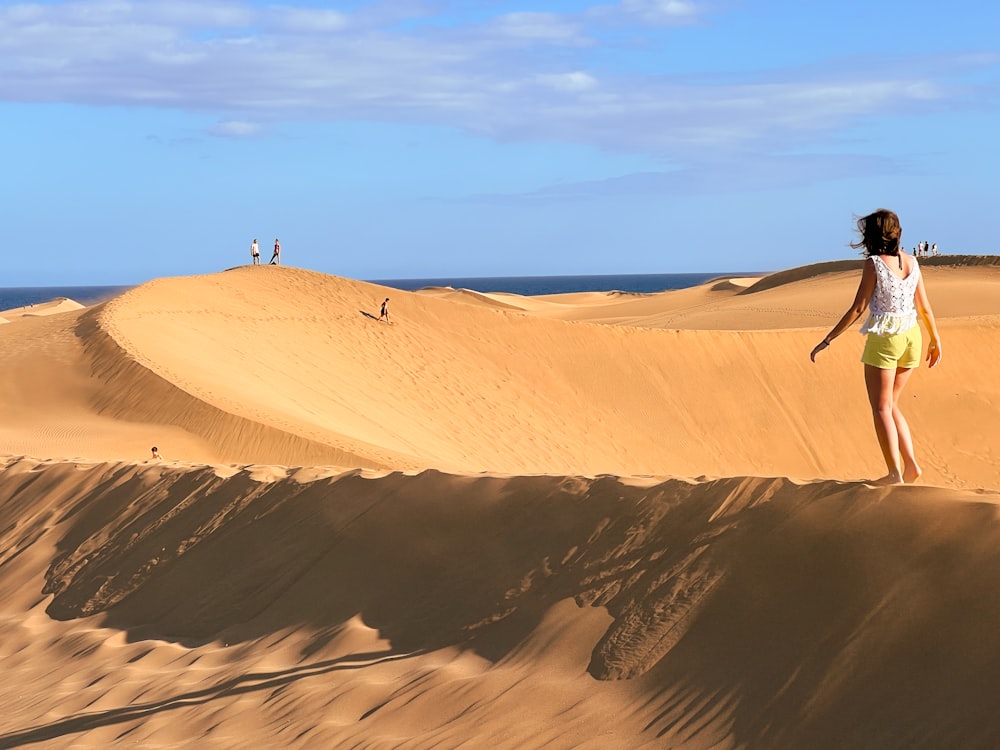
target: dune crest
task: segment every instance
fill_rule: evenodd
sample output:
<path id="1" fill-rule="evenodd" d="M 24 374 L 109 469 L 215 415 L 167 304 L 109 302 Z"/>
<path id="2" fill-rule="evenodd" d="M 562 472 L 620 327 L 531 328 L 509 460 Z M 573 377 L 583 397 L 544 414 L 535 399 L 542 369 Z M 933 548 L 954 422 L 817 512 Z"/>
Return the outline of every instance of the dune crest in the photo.
<path id="1" fill-rule="evenodd" d="M 753 294 L 784 285 L 814 278 L 822 275 L 847 271 L 858 271 L 862 268 L 864 260 L 860 258 L 856 260 L 843 260 L 822 262 L 768 274 L 745 289 L 742 294 Z M 1000 267 L 1000 256 L 990 255 L 941 255 L 919 258 L 920 267 L 968 268 L 973 267 Z"/>

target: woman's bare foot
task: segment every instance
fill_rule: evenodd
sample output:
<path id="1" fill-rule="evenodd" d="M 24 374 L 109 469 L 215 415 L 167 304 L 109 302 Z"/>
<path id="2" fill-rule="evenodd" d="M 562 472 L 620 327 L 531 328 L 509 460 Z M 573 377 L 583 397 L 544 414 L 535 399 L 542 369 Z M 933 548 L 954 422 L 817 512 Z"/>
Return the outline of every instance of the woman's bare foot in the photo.
<path id="1" fill-rule="evenodd" d="M 904 483 L 910 484 L 916 482 L 922 474 L 922 471 L 919 466 L 915 464 L 904 466 L 903 474 L 902 478 Z"/>

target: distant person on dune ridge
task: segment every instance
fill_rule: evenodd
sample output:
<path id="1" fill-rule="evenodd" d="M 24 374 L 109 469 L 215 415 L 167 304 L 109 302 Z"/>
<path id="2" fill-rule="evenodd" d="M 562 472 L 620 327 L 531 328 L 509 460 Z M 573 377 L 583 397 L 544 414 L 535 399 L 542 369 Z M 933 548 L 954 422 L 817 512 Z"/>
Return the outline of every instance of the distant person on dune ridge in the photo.
<path id="1" fill-rule="evenodd" d="M 252 241 L 251 248 L 252 263 L 256 265 L 260 264 L 260 255 L 259 250 L 258 241 L 256 238 Z"/>
<path id="2" fill-rule="evenodd" d="M 275 240 L 273 252 L 272 256 L 268 264 L 273 264 L 275 265 L 280 264 L 280 243 L 277 237 Z"/>
<path id="3" fill-rule="evenodd" d="M 388 308 L 389 299 L 387 296 L 382 303 L 380 313 L 379 320 L 385 320 L 385 322 L 390 323 Z"/>
<path id="4" fill-rule="evenodd" d="M 861 330 L 867 337 L 863 355 L 866 388 L 873 415 L 875 430 L 888 473 L 877 482 L 881 484 L 913 483 L 920 477 L 921 470 L 916 461 L 909 427 L 899 407 L 899 398 L 914 369 L 919 366 L 921 354 L 921 332 L 917 320 L 919 314 L 930 336 L 926 358 L 931 368 L 938 364 L 942 356 L 939 334 L 916 258 L 901 250 L 899 241 L 901 230 L 897 214 L 885 209 L 880 209 L 856 221 L 861 240 L 850 245 L 855 248 L 863 248 L 866 261 L 854 302 L 833 329 L 809 354 L 812 361 L 838 336 L 854 324 L 870 306 L 870 314 Z"/>
<path id="5" fill-rule="evenodd" d="M 151 460 L 162 460 L 162 457 L 158 451 L 158 449 L 155 445 L 151 449 Z"/>

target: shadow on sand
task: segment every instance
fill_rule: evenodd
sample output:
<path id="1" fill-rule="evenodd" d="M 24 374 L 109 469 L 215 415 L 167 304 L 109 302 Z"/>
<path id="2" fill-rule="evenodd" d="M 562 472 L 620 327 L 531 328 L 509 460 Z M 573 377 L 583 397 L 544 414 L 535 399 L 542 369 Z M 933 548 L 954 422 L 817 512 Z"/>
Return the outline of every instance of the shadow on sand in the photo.
<path id="1" fill-rule="evenodd" d="M 975 727 L 982 746 L 1000 746 L 1000 727 L 992 697 L 1000 691 L 1000 597 L 1000 524 L 994 503 L 955 498 L 945 490 L 750 477 L 697 482 L 670 480 L 646 487 L 615 478 L 458 476 L 433 471 L 368 478 L 355 471 L 311 482 L 254 480 L 247 470 L 223 479 L 209 469 L 119 467 L 66 512 L 45 591 L 54 595 L 46 612 L 62 620 L 105 612 L 105 626 L 123 629 L 131 640 L 157 637 L 194 645 L 217 639 L 235 644 L 301 625 L 318 634 L 306 654 L 318 651 L 339 626 L 358 615 L 392 644 L 384 659 L 457 645 L 496 662 L 525 641 L 553 605 L 572 597 L 581 606 L 603 606 L 614 620 L 592 651 L 588 672 L 596 679 L 633 679 L 651 705 L 663 706 L 648 730 L 660 734 L 689 717 L 688 706 L 726 702 L 737 742 L 759 747 L 885 747 L 886 738 L 933 737 L 937 746 L 963 746 L 963 727 Z M 77 717 L 3 738 L 50 737 L 98 722 L 117 721 L 277 680 L 358 666 L 339 660 L 274 674 L 255 675 L 167 701 Z"/>

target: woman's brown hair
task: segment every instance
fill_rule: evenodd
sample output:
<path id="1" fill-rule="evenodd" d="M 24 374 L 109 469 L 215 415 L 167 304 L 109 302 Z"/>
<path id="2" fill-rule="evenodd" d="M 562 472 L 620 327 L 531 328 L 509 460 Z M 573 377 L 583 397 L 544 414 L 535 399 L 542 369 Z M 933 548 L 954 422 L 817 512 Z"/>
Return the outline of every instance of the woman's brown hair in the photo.
<path id="1" fill-rule="evenodd" d="M 886 209 L 880 209 L 857 220 L 857 228 L 861 236 L 860 241 L 849 243 L 855 249 L 864 248 L 864 256 L 869 257 L 875 255 L 883 255 L 898 256 L 900 248 L 899 242 L 901 235 L 901 228 L 898 217 L 894 212 Z"/>

